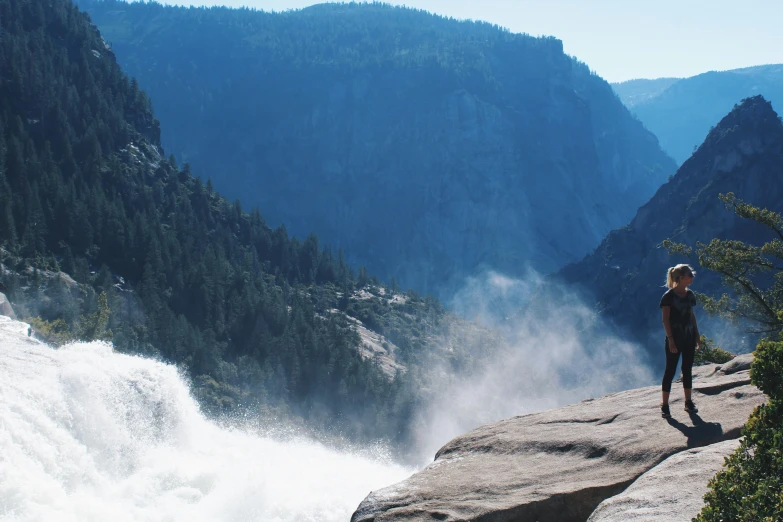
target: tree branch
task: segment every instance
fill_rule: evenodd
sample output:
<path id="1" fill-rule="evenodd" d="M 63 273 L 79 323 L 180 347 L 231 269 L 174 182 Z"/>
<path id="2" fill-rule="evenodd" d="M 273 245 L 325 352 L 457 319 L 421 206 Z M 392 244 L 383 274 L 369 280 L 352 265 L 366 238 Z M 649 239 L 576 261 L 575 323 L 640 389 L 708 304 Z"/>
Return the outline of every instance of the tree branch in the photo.
<path id="1" fill-rule="evenodd" d="M 719 271 L 725 276 L 741 285 L 751 296 L 755 298 L 758 302 L 767 312 L 769 316 L 775 318 L 774 320 L 777 321 L 777 316 L 776 312 L 772 310 L 761 295 L 760 296 L 754 287 L 742 278 L 730 273 L 723 271 Z"/>

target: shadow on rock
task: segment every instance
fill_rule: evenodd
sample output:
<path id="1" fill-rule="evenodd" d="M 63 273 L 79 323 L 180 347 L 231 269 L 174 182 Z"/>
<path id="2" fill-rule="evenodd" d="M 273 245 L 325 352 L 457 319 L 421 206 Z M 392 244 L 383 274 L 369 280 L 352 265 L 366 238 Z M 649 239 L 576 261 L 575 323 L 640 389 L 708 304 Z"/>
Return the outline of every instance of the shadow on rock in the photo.
<path id="1" fill-rule="evenodd" d="M 693 425 L 689 426 L 673 418 L 666 419 L 669 425 L 676 428 L 684 434 L 687 438 L 687 447 L 691 448 L 703 446 L 714 443 L 722 438 L 723 434 L 723 429 L 720 423 L 714 422 L 705 422 L 697 413 L 689 412 L 688 414 Z"/>

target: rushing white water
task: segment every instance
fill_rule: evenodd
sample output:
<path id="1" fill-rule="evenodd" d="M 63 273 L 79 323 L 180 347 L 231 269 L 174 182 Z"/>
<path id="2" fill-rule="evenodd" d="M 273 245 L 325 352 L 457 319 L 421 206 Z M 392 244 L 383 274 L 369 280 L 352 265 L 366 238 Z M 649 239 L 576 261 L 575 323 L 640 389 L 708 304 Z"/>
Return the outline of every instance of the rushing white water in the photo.
<path id="1" fill-rule="evenodd" d="M 348 521 L 353 510 L 370 491 L 400 481 L 412 472 L 388 461 L 334 451 L 311 441 L 282 442 L 238 430 L 224 429 L 204 419 L 174 367 L 151 360 L 113 353 L 110 345 L 101 343 L 78 343 L 56 350 L 27 338 L 25 324 L 0 316 L 0 521 L 208 521 L 317 522 Z"/>

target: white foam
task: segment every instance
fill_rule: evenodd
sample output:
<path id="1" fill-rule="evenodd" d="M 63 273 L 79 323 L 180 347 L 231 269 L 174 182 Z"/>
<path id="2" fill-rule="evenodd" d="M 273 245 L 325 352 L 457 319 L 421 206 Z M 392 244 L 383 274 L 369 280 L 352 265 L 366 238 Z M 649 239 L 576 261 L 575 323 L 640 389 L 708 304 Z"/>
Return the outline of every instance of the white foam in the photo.
<path id="1" fill-rule="evenodd" d="M 284 442 L 242 431 L 222 428 L 203 418 L 175 367 L 151 360 L 114 353 L 109 343 L 77 343 L 55 350 L 26 337 L 27 325 L 0 316 L 0 520 L 7 521 L 210 521 L 317 522 L 347 521 L 358 504 L 372 490 L 397 482 L 413 472 L 386 460 L 338 452 L 307 440 Z"/>

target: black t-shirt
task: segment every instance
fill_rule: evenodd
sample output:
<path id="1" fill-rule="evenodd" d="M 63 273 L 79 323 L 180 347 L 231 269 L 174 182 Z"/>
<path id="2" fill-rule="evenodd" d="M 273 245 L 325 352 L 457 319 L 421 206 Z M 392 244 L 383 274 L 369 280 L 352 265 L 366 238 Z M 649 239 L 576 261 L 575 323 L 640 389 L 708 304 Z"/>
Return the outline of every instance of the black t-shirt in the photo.
<path id="1" fill-rule="evenodd" d="M 695 295 L 691 290 L 687 290 L 686 296 L 680 297 L 673 289 L 669 289 L 662 297 L 660 303 L 660 307 L 669 306 L 670 310 L 669 319 L 673 335 L 695 335 L 695 330 L 692 318 L 692 309 L 697 303 Z"/>

